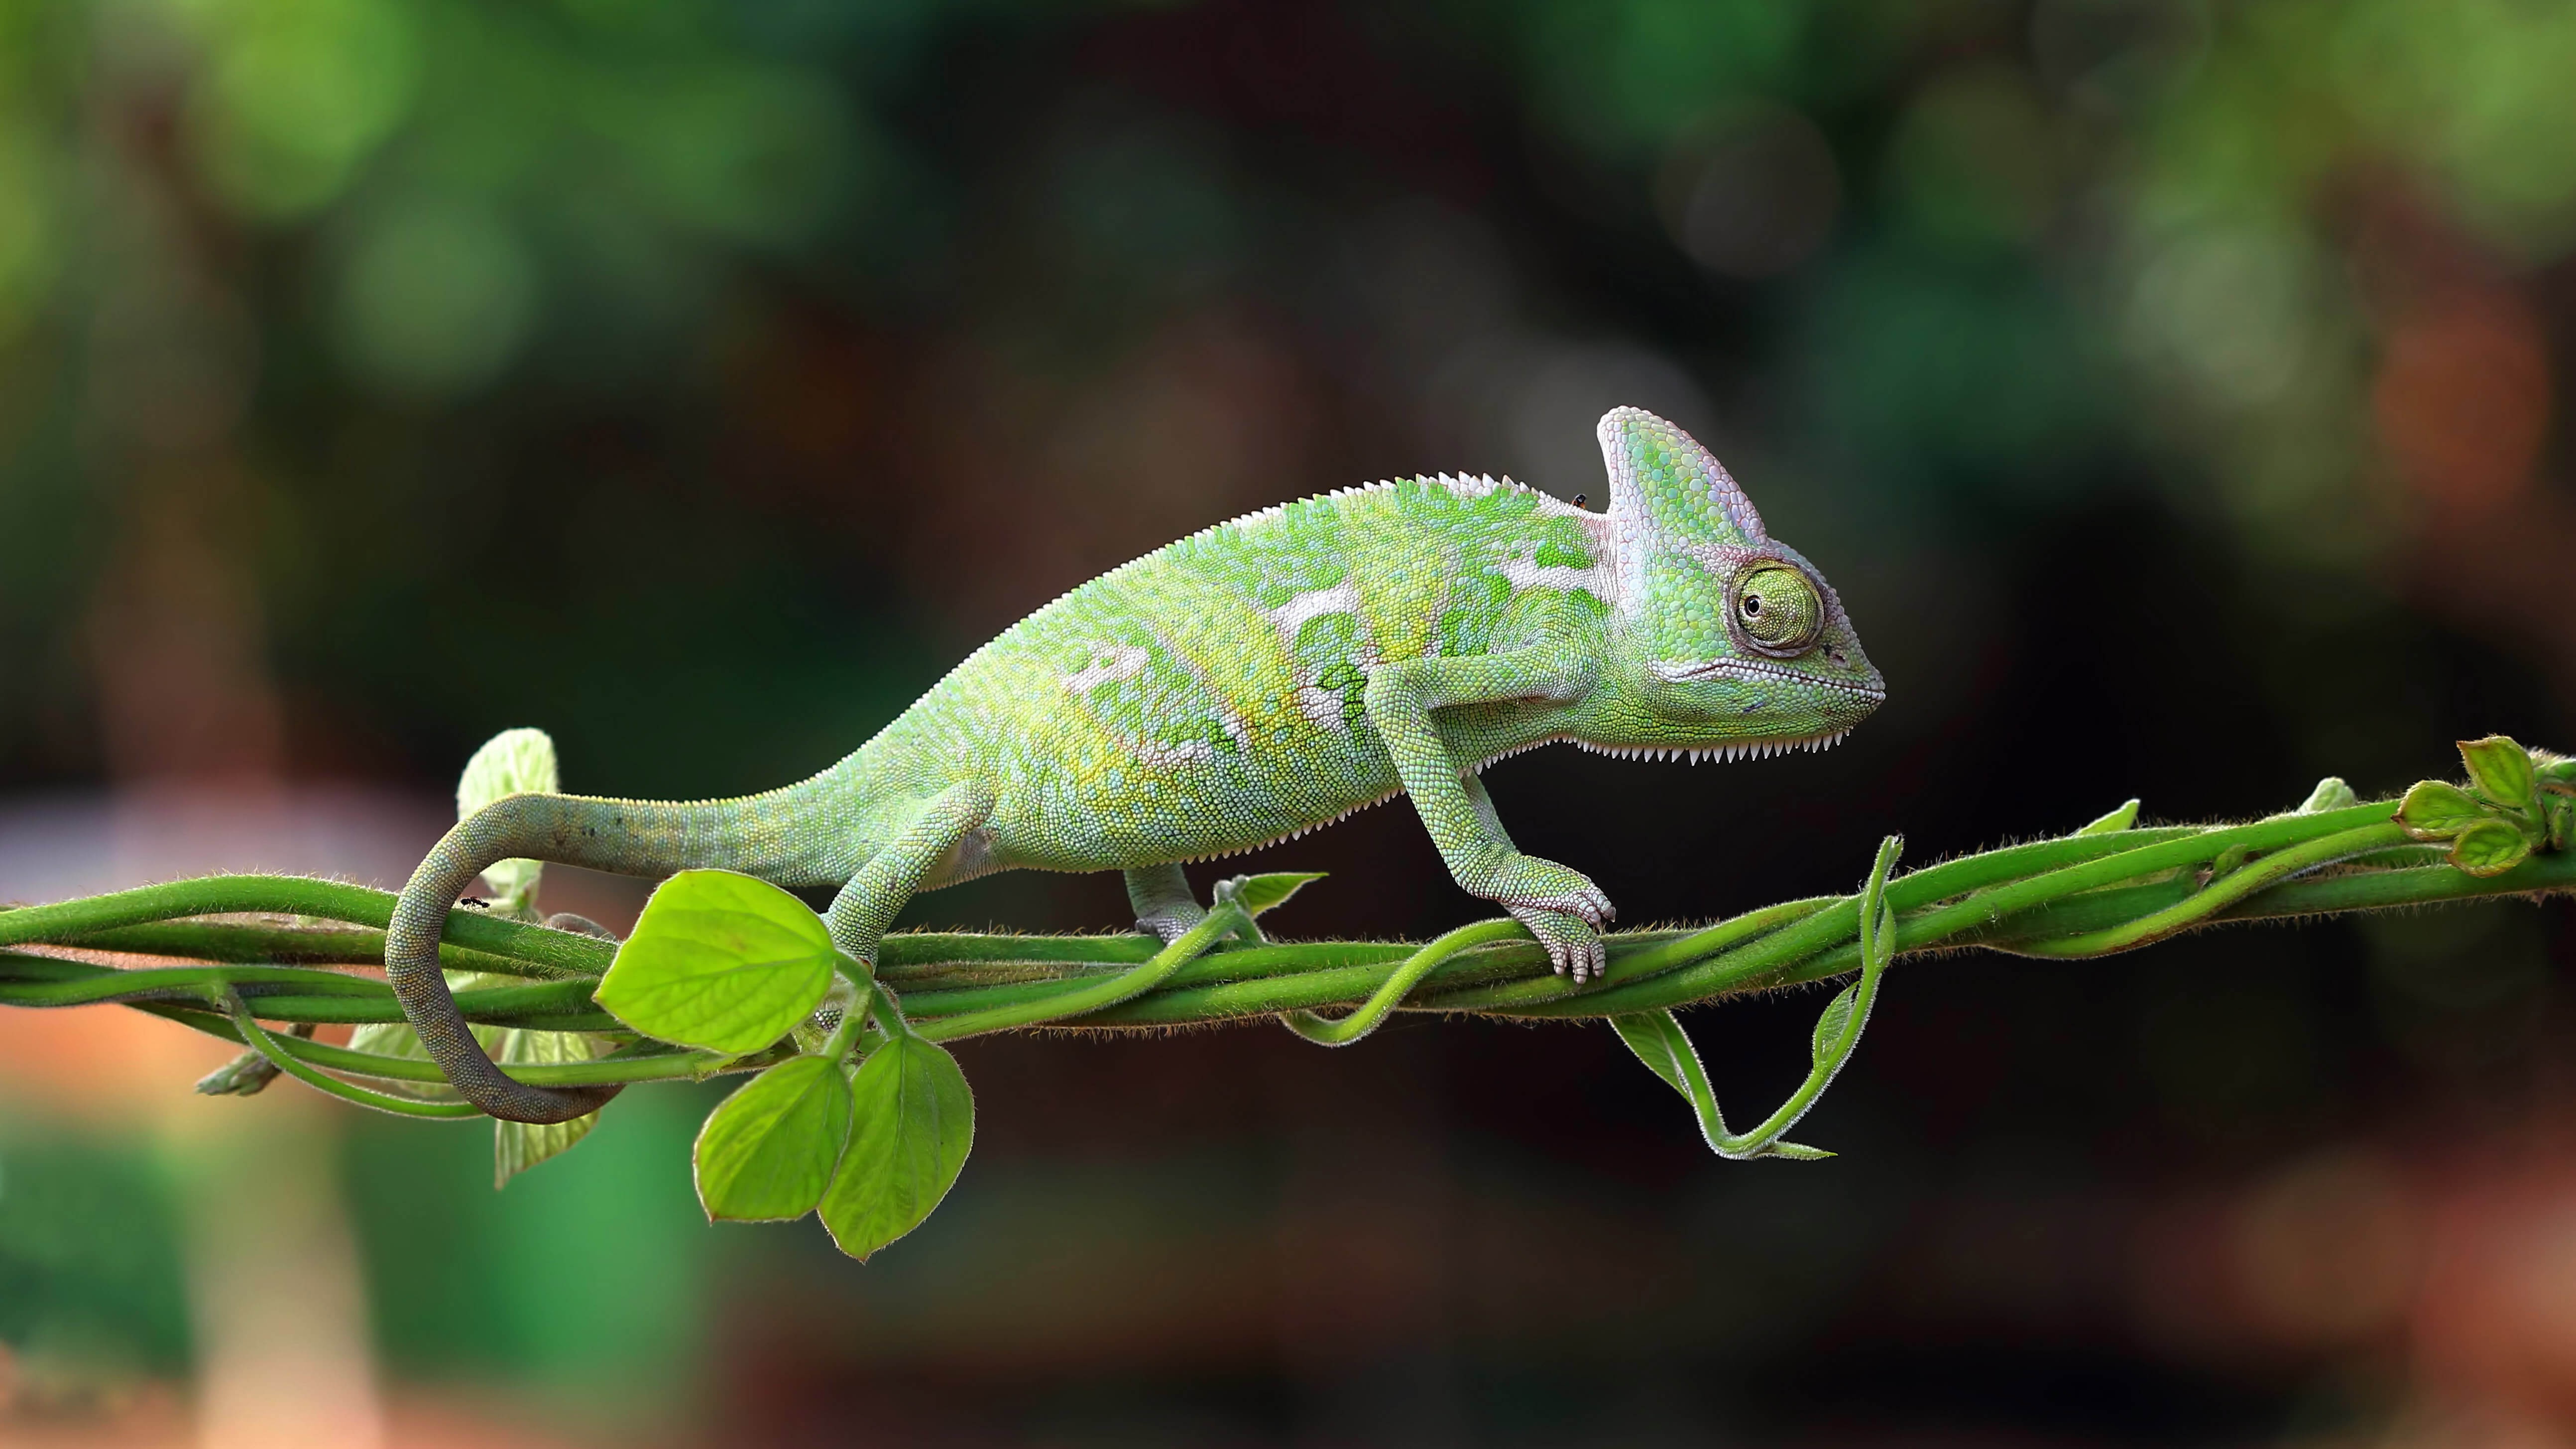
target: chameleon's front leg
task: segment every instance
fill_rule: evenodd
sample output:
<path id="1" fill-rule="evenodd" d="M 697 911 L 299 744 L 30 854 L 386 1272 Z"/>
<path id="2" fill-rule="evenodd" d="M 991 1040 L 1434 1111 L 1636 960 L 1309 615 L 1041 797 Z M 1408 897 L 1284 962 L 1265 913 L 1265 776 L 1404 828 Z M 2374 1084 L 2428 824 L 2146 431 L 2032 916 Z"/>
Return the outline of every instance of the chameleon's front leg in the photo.
<path id="1" fill-rule="evenodd" d="M 1379 665 L 1371 674 L 1363 697 L 1371 723 L 1385 742 L 1400 779 L 1454 878 L 1463 889 L 1506 908 L 1544 946 L 1555 969 L 1582 982 L 1600 973 L 1606 961 L 1598 930 L 1616 915 L 1605 894 L 1586 877 L 1562 865 L 1519 852 L 1503 831 L 1485 790 L 1461 767 L 1432 718 L 1432 711 L 1451 706 L 1519 699 L 1572 700 L 1590 685 L 1591 675 L 1583 651 L 1540 648 L 1479 656 L 1417 659 Z"/>

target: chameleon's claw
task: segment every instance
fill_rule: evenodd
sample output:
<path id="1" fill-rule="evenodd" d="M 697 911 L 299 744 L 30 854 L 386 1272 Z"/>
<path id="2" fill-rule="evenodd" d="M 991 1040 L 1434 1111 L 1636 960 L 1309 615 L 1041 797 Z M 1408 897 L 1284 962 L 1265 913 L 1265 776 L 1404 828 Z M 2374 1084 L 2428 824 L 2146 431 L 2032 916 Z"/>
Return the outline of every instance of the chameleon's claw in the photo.
<path id="1" fill-rule="evenodd" d="M 1616 909 L 1599 887 L 1588 886 L 1576 893 L 1569 912 L 1578 916 L 1596 929 L 1600 929 L 1616 918 Z"/>
<path id="2" fill-rule="evenodd" d="M 1591 924 L 1572 911 L 1543 907 L 1511 905 L 1505 908 L 1527 928 L 1547 953 L 1553 972 L 1570 977 L 1578 986 L 1602 975 L 1606 962 L 1606 949 Z"/>

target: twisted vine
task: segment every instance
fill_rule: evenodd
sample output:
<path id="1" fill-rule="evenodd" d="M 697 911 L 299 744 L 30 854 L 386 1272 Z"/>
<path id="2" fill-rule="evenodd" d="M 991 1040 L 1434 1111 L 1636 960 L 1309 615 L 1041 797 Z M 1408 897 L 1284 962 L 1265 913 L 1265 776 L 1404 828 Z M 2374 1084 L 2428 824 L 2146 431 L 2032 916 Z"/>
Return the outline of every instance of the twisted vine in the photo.
<path id="1" fill-rule="evenodd" d="M 1955 858 L 1897 875 L 1891 839 L 1861 892 L 1784 902 L 1700 928 L 1611 933 L 1606 973 L 1581 986 L 1550 972 L 1544 952 L 1509 918 L 1476 922 L 1430 942 L 1265 940 L 1250 920 L 1311 877 L 1261 877 L 1224 886 L 1206 924 L 1167 947 L 1149 936 L 914 933 L 888 936 L 872 971 L 844 959 L 840 1005 L 748 1054 L 653 1040 L 593 999 L 622 948 L 613 940 L 461 906 L 449 914 L 440 949 L 469 1022 L 532 1034 L 582 1034 L 606 1053 L 523 1057 L 510 1070 L 537 1086 L 636 1084 L 759 1071 L 820 1055 L 863 1088 L 876 1057 L 947 1061 L 934 1043 L 1015 1030 L 1139 1030 L 1280 1019 L 1304 1039 L 1335 1047 L 1362 1039 L 1399 1011 L 1523 1019 L 1610 1019 L 1637 1054 L 1691 1102 L 1711 1146 L 1725 1156 L 1823 1156 L 1780 1139 L 1856 1044 L 1880 971 L 1895 960 L 1971 947 L 2062 960 L 2114 954 L 2217 925 L 2576 891 L 2576 762 L 2496 737 L 2462 744 L 2467 783 L 2422 782 L 2400 799 L 2364 802 L 2329 778 L 2298 809 L 2245 824 L 2137 826 L 2135 800 L 2075 833 Z M 474 1109 L 436 1096 L 443 1077 L 426 1057 L 312 1040 L 314 1025 L 401 1023 L 401 1007 L 378 975 L 393 895 L 343 882 L 242 874 L 191 880 L 40 906 L 0 908 L 0 1007 L 124 1005 L 248 1047 L 258 1055 L 201 1082 L 201 1090 L 251 1092 L 281 1070 L 337 1096 L 413 1116 L 470 1117 Z M 1729 1134 L 1672 1009 L 1858 972 L 1863 979 L 1834 1000 L 1816 1030 L 1817 1068 L 1799 1094 L 1753 1133 Z"/>
<path id="2" fill-rule="evenodd" d="M 1267 942 L 1197 954 L 1133 997 L 1092 1008 L 1094 988 L 1163 952 L 1148 935 L 891 934 L 874 973 L 928 1040 L 1034 1027 L 1089 1030 L 1207 1025 L 1351 1007 L 1340 1023 L 1300 1017 L 1304 1034 L 1355 1039 L 1396 1011 L 1526 1018 L 1593 1018 L 1706 1003 L 1860 969 L 1858 894 L 1783 902 L 1697 930 L 1651 929 L 1611 933 L 1609 971 L 1582 987 L 1550 973 L 1543 953 L 1506 919 L 1478 922 L 1427 946 L 1394 941 Z M 1889 879 L 1896 959 L 1970 947 L 2060 959 L 2114 954 L 2215 925 L 2576 891 L 2576 857 L 2542 825 L 2536 847 L 2502 870 L 2468 870 L 2397 818 L 2402 800 L 2332 804 L 2308 806 L 2246 825 L 2100 828 L 1956 858 Z M 377 977 L 391 893 L 303 876 L 228 875 L 146 887 L 42 906 L 0 908 L 0 1005 L 35 1008 L 126 1004 L 238 1042 L 226 995 L 234 992 L 266 1022 L 329 1024 L 401 1022 L 400 1006 Z M 609 1058 L 516 1069 L 539 1084 L 643 1083 L 758 1068 L 763 1059 L 677 1051 L 636 1036 L 589 999 L 617 953 L 614 941 L 457 908 L 442 935 L 442 965 L 521 981 L 458 992 L 467 1019 L 495 1027 L 604 1033 L 622 1042 Z M 329 1071 L 418 1083 L 441 1080 L 429 1062 L 288 1038 L 281 1052 Z M 2576 799 L 2576 771 L 2549 759 L 2548 800 Z M 122 966 L 102 958 L 152 957 L 191 965 Z"/>

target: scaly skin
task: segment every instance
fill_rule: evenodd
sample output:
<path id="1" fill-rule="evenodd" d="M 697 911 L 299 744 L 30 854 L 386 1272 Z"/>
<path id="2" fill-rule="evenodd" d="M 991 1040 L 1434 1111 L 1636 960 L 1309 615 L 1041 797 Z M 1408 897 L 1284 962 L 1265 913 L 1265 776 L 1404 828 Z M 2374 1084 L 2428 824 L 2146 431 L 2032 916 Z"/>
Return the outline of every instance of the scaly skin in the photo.
<path id="1" fill-rule="evenodd" d="M 1611 902 L 1586 876 L 1515 849 L 1476 773 L 1494 759 L 1559 740 L 1613 753 L 1700 756 L 1826 747 L 1882 703 L 1884 692 L 1832 590 L 1799 555 L 1769 538 L 1751 504 L 1708 452 L 1662 419 L 1623 407 L 1600 422 L 1613 504 L 1597 515 L 1507 481 L 1442 476 L 1354 488 L 1266 510 L 1195 534 L 1073 590 L 978 650 L 858 752 L 798 786 L 737 800 L 665 804 L 543 794 L 507 797 L 457 825 L 403 891 L 387 940 L 388 977 L 430 1052 L 465 1096 L 498 1117 L 549 1122 L 596 1109 L 606 1092 L 536 1089 L 504 1076 L 468 1034 L 436 965 L 436 939 L 455 896 L 496 860 L 525 857 L 639 875 L 721 866 L 797 887 L 839 886 L 828 916 L 837 944 L 864 961 L 910 895 L 1005 869 L 1124 870 L 1141 926 L 1169 939 L 1201 917 L 1178 865 L 1287 839 L 1400 793 L 1409 795 L 1459 885 L 1511 912 L 1579 982 L 1599 972 Z"/>

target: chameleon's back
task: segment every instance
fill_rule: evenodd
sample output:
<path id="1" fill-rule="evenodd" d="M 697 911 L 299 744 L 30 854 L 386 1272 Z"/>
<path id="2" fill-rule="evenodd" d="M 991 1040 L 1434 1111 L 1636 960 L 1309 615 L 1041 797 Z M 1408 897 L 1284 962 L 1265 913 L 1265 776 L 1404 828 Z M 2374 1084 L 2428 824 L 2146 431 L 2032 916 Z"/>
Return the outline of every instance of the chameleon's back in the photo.
<path id="1" fill-rule="evenodd" d="M 992 864 L 1092 871 L 1227 853 L 1312 828 L 1396 792 L 1396 772 L 1361 703 L 1369 667 L 1384 661 L 1485 653 L 1519 610 L 1543 601 L 1599 609 L 1606 587 L 1596 565 L 1599 518 L 1515 483 L 1440 477 L 1351 489 L 1273 508 L 1202 531 L 1079 587 L 1021 622 L 961 664 L 871 747 L 892 768 L 928 788 L 970 772 L 996 790 Z"/>

